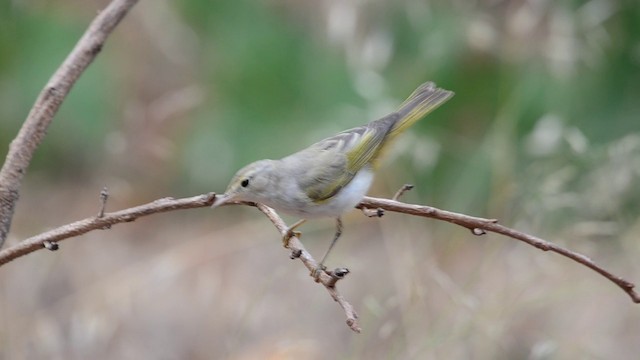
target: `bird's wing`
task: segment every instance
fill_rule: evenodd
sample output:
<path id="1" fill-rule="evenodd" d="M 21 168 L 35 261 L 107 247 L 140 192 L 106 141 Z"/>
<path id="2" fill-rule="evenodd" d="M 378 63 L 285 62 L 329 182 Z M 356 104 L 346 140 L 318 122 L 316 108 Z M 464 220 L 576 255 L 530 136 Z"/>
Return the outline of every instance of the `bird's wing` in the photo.
<path id="1" fill-rule="evenodd" d="M 300 177 L 299 184 L 301 189 L 305 189 L 306 195 L 315 202 L 320 202 L 330 199 L 349 183 L 362 168 L 370 164 L 375 157 L 385 138 L 395 121 L 391 121 L 374 123 L 344 131 L 334 136 L 321 141 L 302 151 L 308 152 L 309 156 L 308 161 L 313 161 L 314 165 L 304 174 Z M 388 116 L 393 117 L 398 115 L 394 113 Z"/>
<path id="2" fill-rule="evenodd" d="M 321 141 L 302 151 L 293 155 L 296 159 L 300 172 L 297 180 L 300 188 L 304 190 L 309 198 L 316 202 L 321 202 L 331 198 L 347 185 L 364 166 L 374 166 L 376 161 L 382 154 L 385 147 L 398 135 L 427 114 L 432 111 L 453 96 L 453 92 L 438 88 L 430 81 L 417 88 L 395 112 L 363 126 L 344 131 L 334 136 Z"/>

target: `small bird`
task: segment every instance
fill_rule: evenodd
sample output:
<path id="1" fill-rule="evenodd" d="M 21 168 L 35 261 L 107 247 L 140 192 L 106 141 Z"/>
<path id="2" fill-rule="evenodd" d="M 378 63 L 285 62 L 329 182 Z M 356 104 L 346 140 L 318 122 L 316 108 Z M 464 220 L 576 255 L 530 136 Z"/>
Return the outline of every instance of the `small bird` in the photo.
<path id="1" fill-rule="evenodd" d="M 375 168 L 381 156 L 395 138 L 409 127 L 452 97 L 454 93 L 437 87 L 433 82 L 427 82 L 418 87 L 400 106 L 395 112 L 365 125 L 347 130 L 320 141 L 300 151 L 278 160 L 259 160 L 244 167 L 235 174 L 223 195 L 216 196 L 212 208 L 233 201 L 247 201 L 261 203 L 275 209 L 301 218 L 289 228 L 283 241 L 286 248 L 291 236 L 299 234 L 293 231 L 308 219 L 322 217 L 336 218 L 336 231 L 330 246 L 312 275 L 316 280 L 325 269 L 324 263 L 331 250 L 342 233 L 343 226 L 341 218 L 342 214 L 354 208 L 364 197 L 373 181 Z"/>

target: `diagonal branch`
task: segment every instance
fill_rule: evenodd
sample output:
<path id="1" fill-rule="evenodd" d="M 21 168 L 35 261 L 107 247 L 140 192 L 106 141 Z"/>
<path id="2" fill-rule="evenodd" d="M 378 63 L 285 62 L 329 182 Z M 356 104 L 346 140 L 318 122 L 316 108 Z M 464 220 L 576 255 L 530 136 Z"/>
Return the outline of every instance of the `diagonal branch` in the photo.
<path id="1" fill-rule="evenodd" d="M 360 333 L 361 330 L 357 321 L 358 316 L 351 304 L 343 298 L 337 290 L 335 286 L 337 279 L 324 272 L 323 271 L 317 281 L 323 285 L 332 297 L 343 309 L 347 318 L 346 323 L 354 332 Z M 288 241 L 288 247 L 292 252 L 291 258 L 299 258 L 308 270 L 312 271 L 316 269 L 318 264 L 296 236 L 292 236 Z M 261 204 L 255 204 L 259 210 L 265 214 L 278 230 L 282 236 L 286 236 L 289 228 L 276 212 L 271 208 Z"/>
<path id="2" fill-rule="evenodd" d="M 39 95 L 18 134 L 10 145 L 6 160 L 0 172 L 0 249 L 3 244 L 9 231 L 21 183 L 34 153 L 46 134 L 47 129 L 64 100 L 77 80 L 98 54 L 101 50 L 107 38 L 132 7 L 136 4 L 138 0 L 114 0 L 102 11 L 97 16 L 71 52 L 50 79 Z"/>
<path id="3" fill-rule="evenodd" d="M 635 303 L 640 303 L 640 296 L 634 290 L 635 285 L 599 266 L 587 257 L 537 237 L 497 224 L 497 220 L 474 217 L 427 206 L 410 204 L 388 199 L 365 197 L 357 207 L 361 208 L 378 209 L 446 221 L 470 229 L 474 235 L 481 235 L 488 231 L 504 235 L 511 238 L 522 241 L 545 251 L 552 251 L 569 258 L 597 272 L 624 290 Z M 38 250 L 48 248 L 60 241 L 78 236 L 94 230 L 107 229 L 112 225 L 133 221 L 144 216 L 176 210 L 197 208 L 211 206 L 215 198 L 215 193 L 211 193 L 182 199 L 164 198 L 139 206 L 80 220 L 37 235 L 27 239 L 16 245 L 0 251 L 0 266 L 22 256 Z M 349 272 L 345 269 L 337 269 L 328 273 L 323 273 L 319 280 L 333 298 L 343 309 L 347 318 L 347 325 L 358 333 L 360 329 L 357 321 L 357 315 L 352 305 L 341 296 L 335 286 L 336 282 Z M 295 236 L 289 240 L 289 248 L 292 252 L 291 258 L 299 258 L 309 270 L 316 269 L 317 263 Z M 255 206 L 268 217 L 283 236 L 287 233 L 287 226 L 273 209 L 260 204 L 250 203 L 231 203 L 229 204 Z"/>

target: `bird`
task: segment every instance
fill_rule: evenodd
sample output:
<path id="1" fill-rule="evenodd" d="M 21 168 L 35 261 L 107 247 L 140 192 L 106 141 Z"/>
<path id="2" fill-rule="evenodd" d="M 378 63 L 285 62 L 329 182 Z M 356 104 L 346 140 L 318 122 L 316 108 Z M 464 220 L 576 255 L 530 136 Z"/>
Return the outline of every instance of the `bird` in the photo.
<path id="1" fill-rule="evenodd" d="M 317 280 L 322 272 L 326 270 L 324 263 L 343 231 L 342 215 L 353 208 L 364 198 L 374 179 L 374 173 L 385 151 L 389 149 L 391 143 L 404 131 L 448 100 L 455 94 L 451 91 L 439 88 L 432 82 L 426 82 L 418 87 L 394 112 L 364 125 L 343 131 L 335 135 L 319 141 L 308 147 L 278 160 L 268 159 L 256 161 L 240 169 L 233 177 L 224 193 L 216 196 L 212 208 L 234 201 L 246 201 L 264 204 L 274 209 L 301 218 L 289 227 L 283 239 L 284 246 L 288 247 L 289 238 L 300 233 L 293 231 L 308 219 L 323 218 L 334 218 L 336 222 L 336 229 L 329 247 L 311 275 Z"/>

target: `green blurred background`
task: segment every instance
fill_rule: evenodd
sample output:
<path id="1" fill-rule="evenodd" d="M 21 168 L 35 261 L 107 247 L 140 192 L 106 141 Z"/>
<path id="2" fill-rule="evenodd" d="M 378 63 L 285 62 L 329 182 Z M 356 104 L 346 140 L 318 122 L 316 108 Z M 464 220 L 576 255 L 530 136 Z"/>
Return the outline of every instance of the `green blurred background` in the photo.
<path id="1" fill-rule="evenodd" d="M 389 198 L 404 182 L 417 185 L 403 200 L 490 218 L 580 251 L 631 281 L 640 282 L 640 34 L 640 3 L 629 0 L 550 1 L 374 1 L 339 0 L 304 2 L 288 0 L 248 1 L 142 0 L 122 23 L 62 106 L 26 176 L 8 244 L 97 212 L 100 188 L 109 186 L 111 211 L 166 196 L 186 196 L 223 189 L 240 166 L 260 158 L 279 158 L 338 131 L 364 123 L 390 112 L 420 83 L 431 80 L 457 95 L 401 138 L 381 168 L 370 194 Z M 571 261 L 495 235 L 478 238 L 450 224 L 389 214 L 381 219 L 368 219 L 355 212 L 347 217 L 345 234 L 328 263 L 353 270 L 340 288 L 360 313 L 364 334 L 351 334 L 338 307 L 297 262 L 289 261 L 275 230 L 254 208 L 228 208 L 161 214 L 61 243 L 61 252 L 32 254 L 0 268 L 0 358 L 236 358 L 548 359 L 600 358 L 624 359 L 640 352 L 640 310 L 616 287 Z M 42 87 L 106 1 L 0 1 L 0 153 L 3 157 Z M 330 219 L 305 224 L 303 241 L 315 255 L 324 252 L 333 230 Z"/>

